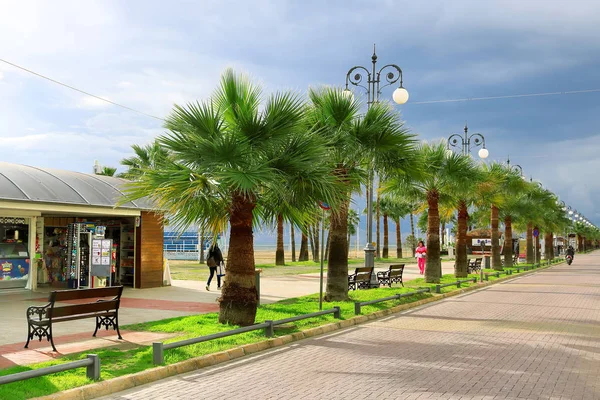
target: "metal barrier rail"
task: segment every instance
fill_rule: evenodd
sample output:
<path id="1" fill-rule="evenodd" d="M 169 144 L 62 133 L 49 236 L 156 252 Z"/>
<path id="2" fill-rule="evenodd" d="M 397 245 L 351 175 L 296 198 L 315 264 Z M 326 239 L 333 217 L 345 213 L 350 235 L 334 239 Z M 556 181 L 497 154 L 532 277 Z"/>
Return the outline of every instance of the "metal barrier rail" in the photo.
<path id="1" fill-rule="evenodd" d="M 316 312 L 274 321 L 268 320 L 262 323 L 239 328 L 227 331 L 170 343 L 165 344 L 161 342 L 153 342 L 153 364 L 158 365 L 164 363 L 164 350 L 195 344 L 239 334 L 261 329 L 265 329 L 265 336 L 270 337 L 274 336 L 274 326 L 322 315 L 333 314 L 335 318 L 341 318 L 340 306 L 335 306 L 333 309 Z"/>
<path id="2" fill-rule="evenodd" d="M 420 289 L 416 291 L 407 293 L 397 294 L 393 296 L 362 302 L 354 302 L 355 308 L 355 315 L 359 315 L 361 312 L 361 307 L 363 306 L 391 300 L 399 299 L 403 297 L 407 297 L 418 294 L 427 292 L 431 292 L 431 288 L 423 288 L 425 289 Z"/>
<path id="3" fill-rule="evenodd" d="M 94 354 L 88 354 L 86 359 L 71 362 L 33 370 L 25 371 L 9 375 L 0 376 L 0 385 L 39 377 L 78 368 L 86 367 L 86 375 L 89 379 L 96 380 L 100 380 L 100 360 L 98 356 Z"/>
<path id="4" fill-rule="evenodd" d="M 441 288 L 452 286 L 456 285 L 457 289 L 461 287 L 461 283 L 471 282 L 475 283 L 477 282 L 477 278 L 468 278 L 470 279 L 459 280 L 450 283 L 444 284 L 436 284 L 435 289 L 435 293 L 441 293 Z"/>

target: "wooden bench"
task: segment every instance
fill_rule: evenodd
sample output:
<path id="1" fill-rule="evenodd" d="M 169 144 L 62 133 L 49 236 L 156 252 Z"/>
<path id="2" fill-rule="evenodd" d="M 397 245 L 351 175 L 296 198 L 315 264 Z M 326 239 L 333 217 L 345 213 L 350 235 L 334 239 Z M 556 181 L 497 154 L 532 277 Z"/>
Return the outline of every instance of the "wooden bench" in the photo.
<path id="1" fill-rule="evenodd" d="M 373 267 L 362 267 L 360 268 L 356 268 L 354 273 L 348 276 L 348 289 L 356 290 L 361 288 L 366 289 L 370 288 L 371 276 L 373 272 Z"/>
<path id="2" fill-rule="evenodd" d="M 103 326 L 107 329 L 112 326 L 117 332 L 118 338 L 122 339 L 118 324 L 118 313 L 123 286 L 90 289 L 63 290 L 50 292 L 49 303 L 43 306 L 29 306 L 26 312 L 28 326 L 28 338 L 24 347 L 27 348 L 30 340 L 37 336 L 40 342 L 44 336 L 51 343 L 53 350 L 57 351 L 53 342 L 52 327 L 53 323 L 63 322 L 88 318 L 96 318 L 96 328 L 93 334 L 94 338 L 98 330 Z M 97 299 L 89 302 L 57 306 L 56 303 L 75 301 L 83 299 Z"/>
<path id="3" fill-rule="evenodd" d="M 476 258 L 474 261 L 468 260 L 468 273 L 473 273 L 481 270 L 481 269 L 483 258 Z"/>
<path id="4" fill-rule="evenodd" d="M 377 272 L 377 278 L 380 285 L 387 284 L 390 288 L 393 282 L 400 283 L 403 287 L 403 280 L 402 280 L 405 264 L 397 264 L 395 265 L 390 265 L 388 271 L 383 271 Z"/>

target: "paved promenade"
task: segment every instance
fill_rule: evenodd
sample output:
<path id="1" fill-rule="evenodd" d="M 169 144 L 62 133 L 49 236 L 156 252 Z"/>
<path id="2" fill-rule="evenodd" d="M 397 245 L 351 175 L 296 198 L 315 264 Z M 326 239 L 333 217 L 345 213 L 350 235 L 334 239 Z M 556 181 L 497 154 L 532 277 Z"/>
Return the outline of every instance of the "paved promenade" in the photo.
<path id="1" fill-rule="evenodd" d="M 383 319 L 323 336 L 306 340 L 210 368 L 168 379 L 103 398 L 107 400 L 195 399 L 520 399 L 600 399 L 600 252 L 590 255 L 577 255 L 572 266 L 563 265 Z"/>

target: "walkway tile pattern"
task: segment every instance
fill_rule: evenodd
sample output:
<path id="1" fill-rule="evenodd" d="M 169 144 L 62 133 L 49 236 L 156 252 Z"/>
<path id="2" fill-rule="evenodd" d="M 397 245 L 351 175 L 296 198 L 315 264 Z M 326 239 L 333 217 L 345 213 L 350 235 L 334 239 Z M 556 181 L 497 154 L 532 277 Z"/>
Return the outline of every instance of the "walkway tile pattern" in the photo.
<path id="1" fill-rule="evenodd" d="M 465 295 L 459 296 L 415 310 L 325 336 L 311 339 L 219 366 L 183 375 L 108 396 L 104 400 L 201 399 L 509 399 L 600 399 L 600 260 L 600 254 L 578 256 L 573 266 L 561 266 Z"/>

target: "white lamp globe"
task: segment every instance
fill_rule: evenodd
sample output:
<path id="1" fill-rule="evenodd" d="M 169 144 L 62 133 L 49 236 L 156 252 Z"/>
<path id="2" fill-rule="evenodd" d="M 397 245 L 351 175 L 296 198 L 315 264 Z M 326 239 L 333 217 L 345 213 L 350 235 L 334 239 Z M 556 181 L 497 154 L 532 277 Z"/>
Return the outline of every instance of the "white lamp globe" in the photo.
<path id="1" fill-rule="evenodd" d="M 405 104 L 408 100 L 409 98 L 409 94 L 407 90 L 402 87 L 398 87 L 393 93 L 393 98 L 394 102 L 401 105 L 401 104 Z"/>
<path id="2" fill-rule="evenodd" d="M 486 159 L 489 155 L 489 151 L 485 148 L 483 148 L 479 150 L 478 154 L 481 159 Z"/>
<path id="3" fill-rule="evenodd" d="M 572 209 L 571 211 L 570 209 L 568 212 L 569 215 L 572 215 L 573 213 Z"/>
<path id="4" fill-rule="evenodd" d="M 348 99 L 353 100 L 354 96 L 352 91 L 348 89 L 346 89 L 343 91 L 344 97 L 345 95 Z"/>

